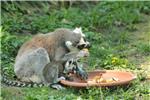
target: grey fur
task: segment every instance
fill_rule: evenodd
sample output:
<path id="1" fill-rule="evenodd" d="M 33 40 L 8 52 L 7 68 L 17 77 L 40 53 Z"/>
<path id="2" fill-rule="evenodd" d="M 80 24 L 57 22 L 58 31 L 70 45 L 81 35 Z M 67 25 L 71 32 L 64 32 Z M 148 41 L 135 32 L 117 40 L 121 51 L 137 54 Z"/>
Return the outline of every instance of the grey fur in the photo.
<path id="1" fill-rule="evenodd" d="M 63 64 L 71 58 L 72 58 L 77 54 L 70 54 L 65 45 L 66 40 L 67 41 L 71 41 L 73 46 L 76 46 L 80 40 L 81 38 L 81 34 L 77 34 L 73 33 L 73 31 L 66 29 L 57 29 L 56 31 L 46 34 L 42 34 L 38 35 L 31 40 L 25 43 L 20 49 L 16 58 L 14 70 L 17 77 L 17 78 L 21 80 L 21 82 L 12 82 L 8 84 L 11 85 L 11 83 L 15 86 L 35 86 L 32 84 L 27 82 L 31 82 L 37 84 L 39 85 L 37 86 L 44 86 L 42 85 L 48 86 L 53 85 L 51 84 L 56 83 L 61 80 L 60 79 L 59 77 L 63 74 L 63 70 L 64 70 Z M 36 40 L 37 39 L 43 39 L 42 44 L 39 45 Z M 6 79 L 4 79 L 7 84 L 8 82 L 10 82 Z M 53 43 L 49 42 L 49 40 L 53 41 Z M 26 85 L 23 83 L 27 83 Z M 68 55 L 66 54 L 69 53 Z M 6 80 L 8 81 L 7 83 Z"/>
<path id="2" fill-rule="evenodd" d="M 16 61 L 14 69 L 16 70 L 14 70 L 19 79 L 21 79 L 21 81 L 29 82 L 33 82 L 38 83 L 45 82 L 43 75 L 43 70 L 45 66 L 49 63 L 50 63 L 49 55 L 48 55 L 47 51 L 43 48 L 39 48 L 29 53 L 23 53 L 25 54 L 21 56 L 19 60 Z"/>

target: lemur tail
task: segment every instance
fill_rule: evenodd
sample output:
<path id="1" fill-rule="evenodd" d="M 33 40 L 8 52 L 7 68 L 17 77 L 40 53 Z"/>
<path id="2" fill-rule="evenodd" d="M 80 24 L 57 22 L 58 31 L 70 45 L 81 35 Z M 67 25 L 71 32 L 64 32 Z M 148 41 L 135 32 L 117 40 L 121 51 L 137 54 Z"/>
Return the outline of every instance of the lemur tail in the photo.
<path id="1" fill-rule="evenodd" d="M 41 87 L 46 86 L 44 84 L 40 83 L 33 83 L 25 82 L 14 80 L 9 79 L 7 75 L 3 69 L 1 76 L 1 83 L 3 83 L 8 86 L 21 87 Z"/>

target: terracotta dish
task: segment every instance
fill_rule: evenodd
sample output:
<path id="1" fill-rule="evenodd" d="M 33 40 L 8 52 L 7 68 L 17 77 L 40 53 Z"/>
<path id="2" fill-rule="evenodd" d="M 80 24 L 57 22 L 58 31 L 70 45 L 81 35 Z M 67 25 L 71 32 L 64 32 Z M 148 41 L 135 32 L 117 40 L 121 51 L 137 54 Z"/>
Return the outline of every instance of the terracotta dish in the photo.
<path id="1" fill-rule="evenodd" d="M 103 86 L 101 87 L 105 86 L 103 87 L 108 86 L 115 86 L 119 85 L 128 84 L 128 83 L 136 78 L 136 76 L 130 72 L 121 71 L 109 70 L 104 71 L 98 70 L 94 71 L 88 72 L 88 76 L 89 75 L 87 80 L 85 81 L 82 80 L 74 74 L 71 75 L 72 78 L 73 76 L 73 81 L 63 80 L 60 81 L 60 83 L 67 86 L 78 87 L 82 87 L 97 86 Z M 107 82 L 99 82 L 101 83 L 91 82 L 91 80 L 92 80 L 96 77 L 98 76 L 99 74 L 100 76 L 101 77 L 106 80 L 111 78 L 112 80 L 114 77 L 115 81 Z M 117 78 L 117 82 L 116 80 Z"/>

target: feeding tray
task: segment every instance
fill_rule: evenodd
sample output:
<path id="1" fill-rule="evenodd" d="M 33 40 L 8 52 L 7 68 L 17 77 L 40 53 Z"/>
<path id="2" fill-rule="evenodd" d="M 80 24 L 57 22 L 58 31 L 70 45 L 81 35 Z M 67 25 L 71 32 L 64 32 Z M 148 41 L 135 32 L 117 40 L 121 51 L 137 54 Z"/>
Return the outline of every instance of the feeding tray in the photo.
<path id="1" fill-rule="evenodd" d="M 67 86 L 76 87 L 82 87 L 97 86 L 104 87 L 111 86 L 115 86 L 119 85 L 128 84 L 128 83 L 136 78 L 136 76 L 130 72 L 121 71 L 109 70 L 104 71 L 100 70 L 98 70 L 94 71 L 88 72 L 88 79 L 85 81 L 80 79 L 76 74 L 72 74 L 71 76 L 73 79 L 73 81 L 65 80 L 61 80 L 60 83 Z M 110 82 L 92 82 L 92 80 L 96 77 L 98 76 L 101 75 L 102 79 L 107 80 L 107 79 L 111 79 L 115 78 L 115 80 Z"/>

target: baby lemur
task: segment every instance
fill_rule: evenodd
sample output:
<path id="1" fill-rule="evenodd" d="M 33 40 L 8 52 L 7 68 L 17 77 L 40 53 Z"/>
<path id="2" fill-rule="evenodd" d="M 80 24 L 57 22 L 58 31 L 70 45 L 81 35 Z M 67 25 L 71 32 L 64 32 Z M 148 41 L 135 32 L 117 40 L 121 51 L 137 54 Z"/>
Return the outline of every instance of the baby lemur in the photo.
<path id="1" fill-rule="evenodd" d="M 20 81 L 20 85 L 14 82 L 9 82 L 8 80 L 4 79 L 5 81 L 5 83 L 10 83 L 7 85 L 21 86 L 21 85 L 25 86 L 24 82 L 25 83 L 30 83 L 43 84 L 48 86 L 54 83 L 56 83 L 63 78 L 59 78 L 63 75 L 64 69 L 64 65 L 70 58 L 74 58 L 77 54 L 78 53 L 70 53 L 70 51 L 67 47 L 65 42 L 70 41 L 72 44 L 72 46 L 82 49 L 81 46 L 87 48 L 90 46 L 89 42 L 85 41 L 85 36 L 82 32 L 81 28 L 77 28 L 73 30 L 66 29 L 64 28 L 59 28 L 61 29 L 57 29 L 53 32 L 52 32 L 45 34 L 39 34 L 33 37 L 33 38 L 22 45 L 18 53 L 16 58 L 14 67 L 14 71 L 17 77 Z M 80 73 L 81 75 L 81 77 L 83 77 L 82 73 Z"/>
<path id="2" fill-rule="evenodd" d="M 81 59 L 81 58 L 89 56 L 89 54 L 88 49 L 84 49 L 80 50 L 78 48 L 74 47 L 73 46 L 71 42 L 69 41 L 67 41 L 66 44 L 67 47 L 70 51 L 70 53 L 66 54 L 67 56 L 68 54 L 71 55 L 71 54 L 76 55 L 72 58 L 71 58 L 66 62 L 64 70 L 64 73 L 68 73 L 67 74 L 71 72 L 75 73 L 79 76 L 80 76 L 81 79 L 86 80 L 88 78 L 88 74 L 87 73 L 83 68 L 82 66 L 84 65 L 78 61 Z"/>

